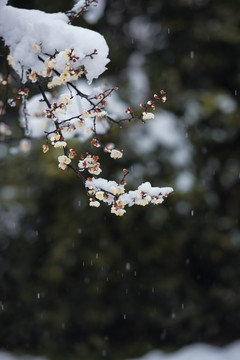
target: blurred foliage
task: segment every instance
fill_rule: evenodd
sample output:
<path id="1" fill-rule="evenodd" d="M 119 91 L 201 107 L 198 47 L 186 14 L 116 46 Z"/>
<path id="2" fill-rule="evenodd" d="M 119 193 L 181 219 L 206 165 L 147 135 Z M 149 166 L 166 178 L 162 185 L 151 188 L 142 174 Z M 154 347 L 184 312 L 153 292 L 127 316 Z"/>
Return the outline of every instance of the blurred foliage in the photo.
<path id="1" fill-rule="evenodd" d="M 186 344 L 199 341 L 223 345 L 240 337 L 240 313 L 239 309 L 240 245 L 239 212 L 240 195 L 239 176 L 240 172 L 239 105 L 240 62 L 238 3 L 233 0 L 222 2 L 214 0 L 130 1 L 108 0 L 105 15 L 94 27 L 81 20 L 76 21 L 102 33 L 108 41 L 111 61 L 107 75 L 122 88 L 121 96 L 130 102 L 129 81 L 126 71 L 130 55 L 137 52 L 146 58 L 143 67 L 150 80 L 151 94 L 163 88 L 167 91 L 168 101 L 163 107 L 177 115 L 191 145 L 191 160 L 187 165 L 169 161 L 169 149 L 160 144 L 149 154 L 138 153 L 127 137 L 127 128 L 113 131 L 113 141 L 117 142 L 121 131 L 121 145 L 129 149 L 124 159 L 117 164 L 106 159 L 104 172 L 108 176 L 119 176 L 119 167 L 146 168 L 139 176 L 130 175 L 131 182 L 150 181 L 155 185 L 172 185 L 177 191 L 162 206 L 130 209 L 123 218 L 115 218 L 104 205 L 98 209 L 89 208 L 82 184 L 72 174 L 58 171 L 54 155 L 40 153 L 41 142 L 36 141 L 30 155 L 12 155 L 19 150 L 12 144 L 10 154 L 6 145 L 0 145 L 0 277 L 0 319 L 1 325 L 0 342 L 3 349 L 23 353 L 34 353 L 48 356 L 52 359 L 122 359 L 138 356 L 155 347 L 170 351 Z M 50 11 L 64 11 L 71 7 L 72 1 L 12 1 L 11 5 Z M 131 22 L 135 19 L 157 25 L 155 33 L 145 39 L 134 38 L 131 34 Z M 193 184 L 187 188 L 178 186 L 177 180 L 185 170 L 193 177 Z M 81 153 L 85 145 L 78 145 Z"/>

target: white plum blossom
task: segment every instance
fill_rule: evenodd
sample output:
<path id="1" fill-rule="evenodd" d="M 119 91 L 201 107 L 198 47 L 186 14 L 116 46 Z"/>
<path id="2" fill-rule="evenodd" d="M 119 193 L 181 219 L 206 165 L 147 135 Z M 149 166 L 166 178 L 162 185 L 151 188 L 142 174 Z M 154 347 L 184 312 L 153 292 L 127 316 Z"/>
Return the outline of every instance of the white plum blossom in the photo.
<path id="1" fill-rule="evenodd" d="M 65 106 L 69 107 L 71 106 L 71 102 L 70 98 L 68 94 L 61 94 L 59 100 L 61 101 L 59 102 L 65 105 Z"/>
<path id="2" fill-rule="evenodd" d="M 67 143 L 64 141 L 58 141 L 54 143 L 54 148 L 63 148 L 67 146 Z"/>
<path id="3" fill-rule="evenodd" d="M 61 156 L 59 156 L 58 159 L 59 162 L 58 167 L 63 170 L 64 170 L 68 167 L 66 166 L 71 163 L 71 158 L 70 160 L 67 156 L 63 155 Z"/>
<path id="4" fill-rule="evenodd" d="M 135 200 L 135 204 L 138 205 L 144 206 L 148 205 L 151 200 L 151 196 L 147 195 L 143 192 L 141 191 L 137 191 L 136 197 Z"/>
<path id="5" fill-rule="evenodd" d="M 51 136 L 50 139 L 50 140 L 53 146 L 57 141 L 59 141 L 61 137 L 59 133 L 56 134 Z"/>
<path id="6" fill-rule="evenodd" d="M 122 152 L 116 149 L 112 149 L 110 155 L 110 157 L 114 159 L 118 159 L 122 158 L 123 154 Z"/>
<path id="7" fill-rule="evenodd" d="M 99 166 L 101 164 L 91 167 L 88 168 L 88 172 L 93 175 L 99 175 L 102 171 Z"/>
<path id="8" fill-rule="evenodd" d="M 61 77 L 55 76 L 54 76 L 52 80 L 52 82 L 51 80 L 48 84 L 48 88 L 51 89 L 56 86 L 60 86 L 62 83 L 61 79 L 59 78 Z"/>
<path id="9" fill-rule="evenodd" d="M 115 185 L 113 185 L 109 188 L 109 192 L 113 194 L 114 195 L 120 195 L 124 193 L 125 191 L 124 187 L 121 185 L 117 185 L 117 183 L 115 187 Z"/>
<path id="10" fill-rule="evenodd" d="M 100 164 L 98 161 L 99 158 L 100 157 L 96 156 L 87 155 L 84 159 L 79 161 L 78 164 L 78 168 L 82 171 L 86 169 L 87 169 L 90 174 L 95 175 L 99 175 L 102 171 L 100 168 Z"/>
<path id="11" fill-rule="evenodd" d="M 32 72 L 27 74 L 27 76 L 31 81 L 33 83 L 37 82 L 38 78 L 38 76 L 37 72 L 33 71 Z"/>
<path id="12" fill-rule="evenodd" d="M 104 192 L 102 191 L 97 191 L 95 195 L 95 197 L 99 200 L 103 200 L 104 198 Z"/>
<path id="13" fill-rule="evenodd" d="M 45 153 L 49 151 L 49 146 L 47 144 L 43 144 L 42 147 L 43 153 Z"/>
<path id="14" fill-rule="evenodd" d="M 93 115 L 101 118 L 105 116 L 106 116 L 107 112 L 103 110 L 95 110 L 93 113 Z"/>
<path id="15" fill-rule="evenodd" d="M 143 112 L 142 114 L 142 118 L 144 121 L 154 119 L 154 117 L 155 117 L 153 113 L 147 112 Z"/>
<path id="16" fill-rule="evenodd" d="M 93 207 L 99 207 L 100 206 L 100 202 L 98 201 L 90 201 L 89 205 Z"/>
<path id="17" fill-rule="evenodd" d="M 161 204 L 163 202 L 163 198 L 162 198 L 155 197 L 151 199 L 151 203 L 155 205 Z"/>
<path id="18" fill-rule="evenodd" d="M 113 205 L 111 208 L 111 213 L 115 214 L 117 216 L 123 216 L 126 212 L 127 211 L 122 208 L 118 208 L 118 207 Z"/>
<path id="19" fill-rule="evenodd" d="M 48 60 L 45 60 L 44 64 L 46 65 L 44 66 L 52 69 L 56 69 L 57 67 L 57 63 L 55 59 L 47 59 Z"/>

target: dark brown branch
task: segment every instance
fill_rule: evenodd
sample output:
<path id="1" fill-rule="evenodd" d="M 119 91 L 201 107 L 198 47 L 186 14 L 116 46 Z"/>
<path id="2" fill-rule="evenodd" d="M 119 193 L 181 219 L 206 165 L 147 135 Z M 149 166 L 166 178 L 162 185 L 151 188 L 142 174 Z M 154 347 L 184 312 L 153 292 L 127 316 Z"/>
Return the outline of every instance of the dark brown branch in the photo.
<path id="1" fill-rule="evenodd" d="M 68 82 L 66 83 L 70 86 L 76 91 L 77 95 L 81 96 L 81 97 L 86 99 L 91 105 L 95 107 L 95 105 L 89 98 L 89 96 L 81 92 L 75 85 L 70 82 Z"/>
<path id="2" fill-rule="evenodd" d="M 81 115 L 76 115 L 78 116 L 74 116 L 70 118 L 60 121 L 59 120 L 59 125 L 63 125 L 62 124 L 75 119 L 80 119 L 81 117 Z"/>
<path id="3" fill-rule="evenodd" d="M 43 97 L 43 99 L 46 103 L 49 109 L 51 108 L 51 105 L 48 99 L 47 98 L 45 93 L 40 83 L 38 82 L 37 84 L 40 91 Z"/>
<path id="4" fill-rule="evenodd" d="M 67 85 L 71 86 L 76 92 L 77 94 L 83 98 L 84 98 L 89 101 L 90 104 L 94 106 L 94 104 L 89 98 L 89 96 L 83 93 L 74 85 L 70 82 L 67 82 Z M 60 74 L 57 70 L 53 69 L 53 72 L 58 76 L 60 76 Z M 45 62 L 45 61 L 42 57 L 38 56 L 38 58 L 41 62 Z"/>
<path id="5" fill-rule="evenodd" d="M 130 122 L 134 119 L 138 119 L 141 117 L 139 117 L 123 118 L 118 120 L 114 120 L 113 118 L 108 115 L 106 116 L 108 120 L 116 124 L 121 124 L 119 123 L 127 121 Z"/>

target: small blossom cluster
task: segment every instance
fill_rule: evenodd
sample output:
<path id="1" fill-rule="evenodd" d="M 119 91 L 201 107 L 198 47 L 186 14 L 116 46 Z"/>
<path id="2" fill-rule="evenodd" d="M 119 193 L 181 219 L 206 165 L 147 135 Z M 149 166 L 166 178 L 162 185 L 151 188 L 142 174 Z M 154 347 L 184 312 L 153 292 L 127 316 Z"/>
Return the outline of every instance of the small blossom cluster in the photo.
<path id="1" fill-rule="evenodd" d="M 98 0 L 81 0 L 77 2 L 71 11 L 67 12 L 67 14 L 70 18 L 70 22 L 71 22 L 76 18 L 82 15 L 87 10 L 90 5 L 95 3 L 96 5 L 98 2 Z"/>
<path id="2" fill-rule="evenodd" d="M 112 87 L 114 88 L 107 89 L 104 91 L 94 96 L 93 98 L 99 101 L 96 105 L 96 109 L 100 103 L 103 108 L 107 103 L 105 99 L 108 97 L 111 97 L 111 93 L 114 91 L 118 90 L 118 87 Z"/>
<path id="3" fill-rule="evenodd" d="M 22 98 L 26 98 L 27 97 L 29 93 L 29 89 L 26 87 L 27 88 L 22 88 L 18 89 L 18 91 L 16 96 L 13 100 L 12 98 L 8 99 L 8 102 L 9 106 L 14 107 L 16 106 L 18 101 Z"/>
<path id="4" fill-rule="evenodd" d="M 144 121 L 154 119 L 154 117 L 155 117 L 153 113 L 144 111 L 142 114 L 142 120 Z"/>
<path id="5" fill-rule="evenodd" d="M 111 208 L 111 213 L 115 214 L 117 216 L 123 216 L 126 212 L 125 208 L 124 210 L 125 204 L 119 199 L 115 201 L 114 201 Z"/>
<path id="6" fill-rule="evenodd" d="M 42 71 L 42 76 L 46 77 L 50 77 L 53 73 L 55 74 L 52 79 L 48 84 L 48 88 L 51 89 L 56 86 L 65 85 L 70 82 L 77 81 L 83 74 L 87 74 L 87 72 L 79 63 L 76 67 L 79 57 L 75 55 L 73 47 L 69 50 L 62 51 L 56 55 L 56 60 L 46 60 L 44 63 L 45 67 Z"/>
<path id="7" fill-rule="evenodd" d="M 125 193 L 124 186 L 118 184 L 114 181 L 108 181 L 105 179 L 100 178 L 98 179 L 92 178 L 88 178 L 85 185 L 88 189 L 88 193 L 90 197 L 90 201 L 89 205 L 95 207 L 100 207 L 100 201 L 109 204 L 107 205 L 112 205 L 111 212 L 119 216 L 123 215 L 125 212 L 123 204 L 121 205 L 117 198 Z M 119 210 L 121 206 L 121 211 Z"/>
<path id="8" fill-rule="evenodd" d="M 69 151 L 69 155 L 68 155 L 70 159 L 74 159 L 77 155 L 77 152 L 75 151 L 76 150 L 71 148 Z"/>
<path id="9" fill-rule="evenodd" d="M 88 55 L 92 60 L 94 57 L 94 55 L 97 55 L 97 49 L 93 49 L 95 50 L 90 54 Z"/>
<path id="10" fill-rule="evenodd" d="M 58 105 L 55 101 L 52 105 L 52 107 L 53 108 L 44 110 L 45 116 L 45 117 L 49 119 L 53 119 L 55 122 L 57 118 L 57 115 L 62 114 L 66 114 L 67 108 L 71 106 L 71 101 L 68 95 L 66 94 L 62 94 L 60 97 L 60 102 Z"/>
<path id="11" fill-rule="evenodd" d="M 64 140 L 64 139 L 59 133 L 58 131 L 57 134 L 51 136 L 50 139 L 51 143 L 54 147 L 55 148 L 64 148 L 68 145 L 67 144 Z"/>
<path id="12" fill-rule="evenodd" d="M 126 111 L 125 109 L 125 113 L 128 114 L 132 115 L 133 117 L 134 112 L 132 108 L 128 107 Z"/>
<path id="13" fill-rule="evenodd" d="M 83 110 L 81 114 L 77 116 L 72 117 L 71 121 L 71 125 L 68 129 L 64 129 L 64 131 L 68 131 L 80 130 L 80 133 L 77 133 L 83 138 L 88 138 L 92 135 L 98 135 L 105 134 L 109 128 L 109 124 L 106 118 L 107 112 L 101 109 L 93 107 L 95 108 L 91 110 Z M 93 139 L 90 146 L 102 147 L 98 139 Z"/>
<path id="14" fill-rule="evenodd" d="M 111 144 L 107 144 L 104 148 L 104 151 L 110 153 L 110 157 L 114 159 L 114 160 L 122 158 L 123 154 L 123 150 L 118 150 L 120 149 L 115 148 L 113 143 L 109 143 Z"/>
<path id="15" fill-rule="evenodd" d="M 161 188 L 157 187 L 152 187 L 150 183 L 147 182 L 139 186 L 137 190 L 125 193 L 124 185 L 120 185 L 113 181 L 107 181 L 106 179 L 98 178 L 90 178 L 86 181 L 85 185 L 88 190 L 88 193 L 90 197 L 90 206 L 100 207 L 100 201 L 108 203 L 108 205 L 111 205 L 111 213 L 112 213 L 118 216 L 122 216 L 126 213 L 125 206 L 129 206 L 130 207 L 134 205 L 145 206 L 151 203 L 155 205 L 162 203 L 165 197 L 174 190 L 170 187 Z"/>
<path id="16" fill-rule="evenodd" d="M 42 70 L 38 72 L 34 70 L 27 71 L 27 78 L 33 83 L 37 83 L 39 76 L 46 78 L 53 78 L 48 83 L 48 88 L 51 89 L 56 86 L 65 85 L 69 82 L 75 81 L 79 79 L 83 74 L 87 74 L 87 72 L 79 62 L 79 57 L 75 53 L 73 48 L 58 52 L 56 52 L 55 55 L 47 59 L 42 58 L 38 55 L 43 64 Z M 32 51 L 37 54 L 41 53 L 41 44 L 36 43 L 32 45 Z M 8 63 L 13 67 L 15 66 L 14 59 L 9 55 L 8 59 Z M 94 50 L 94 54 L 96 54 L 98 50 Z"/>
<path id="17" fill-rule="evenodd" d="M 39 75 L 38 74 L 36 71 L 31 71 L 27 73 L 27 77 L 32 83 L 36 83 L 38 80 Z"/>
<path id="18" fill-rule="evenodd" d="M 98 148 L 102 146 L 101 145 L 98 139 L 94 138 L 91 140 L 91 147 L 93 147 L 93 146 Z"/>
<path id="19" fill-rule="evenodd" d="M 68 153 L 68 157 L 67 155 L 63 155 L 58 157 L 58 163 L 59 161 L 58 167 L 63 170 L 65 170 L 69 164 L 70 164 L 72 159 L 74 159 L 77 154 L 75 150 L 74 149 L 70 149 Z M 44 153 L 48 151 L 49 149 L 48 145 L 43 145 L 43 151 Z"/>
<path id="20" fill-rule="evenodd" d="M 154 94 L 154 100 L 148 100 L 146 104 L 142 104 L 141 102 L 140 107 L 143 108 L 144 108 L 144 110 L 141 115 L 142 121 L 144 122 L 147 120 L 155 119 L 153 118 L 155 117 L 153 113 L 148 111 L 149 107 L 150 107 L 152 111 L 155 111 L 156 109 L 155 101 L 158 100 L 160 100 L 160 97 L 156 94 Z M 160 91 L 161 99 L 161 100 L 163 103 L 166 102 L 166 92 L 163 90 Z"/>
<path id="21" fill-rule="evenodd" d="M 29 89 L 26 87 L 24 88 L 20 88 L 18 91 L 17 99 L 20 99 L 20 95 L 21 96 L 27 97 L 29 93 Z"/>
<path id="22" fill-rule="evenodd" d="M 110 157 L 114 159 L 114 160 L 122 158 L 123 154 L 123 150 L 119 151 L 121 150 L 114 148 L 114 144 L 109 144 L 104 147 L 104 151 L 110 153 Z"/>
<path id="23" fill-rule="evenodd" d="M 80 171 L 85 171 L 83 170 L 87 169 L 89 173 L 94 175 L 98 175 L 100 174 L 102 170 L 100 168 L 100 163 L 98 162 L 99 158 L 98 156 L 93 156 L 89 154 L 84 158 L 82 155 L 82 159 L 78 162 L 78 167 Z"/>

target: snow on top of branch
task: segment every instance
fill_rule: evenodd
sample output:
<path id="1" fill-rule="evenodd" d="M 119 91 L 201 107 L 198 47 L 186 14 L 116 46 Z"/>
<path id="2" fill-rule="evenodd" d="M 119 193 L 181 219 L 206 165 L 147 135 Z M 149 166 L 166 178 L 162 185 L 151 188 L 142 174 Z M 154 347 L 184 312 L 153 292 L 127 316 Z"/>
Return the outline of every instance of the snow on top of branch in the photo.
<path id="1" fill-rule="evenodd" d="M 98 200 L 105 202 L 112 206 L 110 211 L 118 216 L 121 216 L 127 211 L 123 208 L 126 206 L 132 207 L 130 206 L 136 205 L 145 206 L 151 203 L 155 205 L 161 204 L 168 195 L 173 192 L 173 188 L 169 187 L 152 187 L 151 182 L 146 182 L 140 185 L 137 190 L 131 191 L 125 193 L 124 185 L 120 185 L 113 181 L 109 181 L 105 179 L 101 178 L 91 178 L 86 181 L 85 185 L 89 190 L 89 194 L 95 197 L 95 200 L 92 199 L 92 206 L 99 206 L 100 204 Z"/>
<path id="2" fill-rule="evenodd" d="M 77 13 L 81 11 L 84 6 L 86 2 L 85 0 L 79 0 L 78 2 L 77 0 L 71 11 L 75 13 Z"/>
<path id="3" fill-rule="evenodd" d="M 106 65 L 109 61 L 108 57 L 108 47 L 103 36 L 96 32 L 86 29 L 68 24 L 68 18 L 65 14 L 61 13 L 48 14 L 42 11 L 21 9 L 15 8 L 11 6 L 6 6 L 7 1 L 1 2 L 0 23 L 0 34 L 9 48 L 11 65 L 22 79 L 23 83 L 27 81 L 26 72 L 31 69 L 32 72 L 41 73 L 44 68 L 44 63 L 38 59 L 40 57 L 45 60 L 57 53 L 73 48 L 77 59 L 75 66 L 84 66 L 87 72 L 86 77 L 89 82 L 96 78 L 106 70 Z M 94 54 L 94 56 L 89 55 Z"/>

